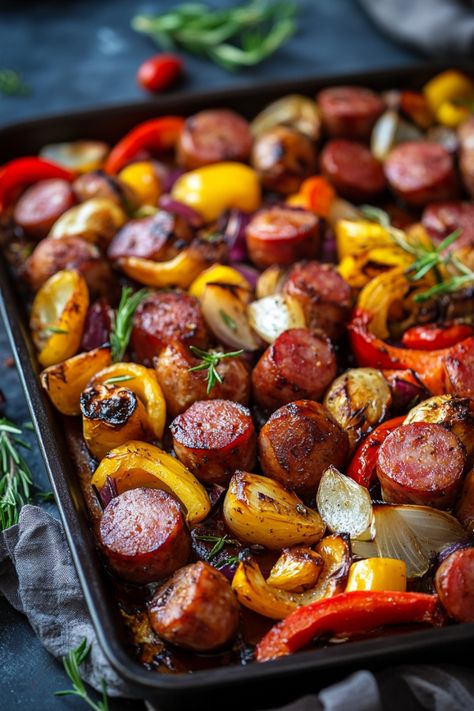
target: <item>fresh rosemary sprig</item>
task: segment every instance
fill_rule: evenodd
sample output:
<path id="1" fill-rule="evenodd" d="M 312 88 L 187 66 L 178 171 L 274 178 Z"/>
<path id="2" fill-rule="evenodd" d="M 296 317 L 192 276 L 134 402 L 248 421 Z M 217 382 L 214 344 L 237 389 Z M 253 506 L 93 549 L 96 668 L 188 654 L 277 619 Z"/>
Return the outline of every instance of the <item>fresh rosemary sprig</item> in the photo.
<path id="1" fill-rule="evenodd" d="M 148 35 L 163 49 L 169 51 L 179 46 L 192 53 L 208 57 L 227 70 L 234 71 L 243 67 L 256 65 L 271 55 L 295 33 L 297 5 L 293 0 L 250 0 L 249 2 L 227 9 L 213 9 L 203 3 L 187 3 L 179 5 L 168 12 L 158 15 L 138 15 L 132 19 L 132 27 L 137 31 Z"/>
<path id="2" fill-rule="evenodd" d="M 117 384 L 130 381 L 135 379 L 135 376 L 129 375 L 118 375 L 105 380 L 103 385 L 108 385 Z"/>
<path id="3" fill-rule="evenodd" d="M 132 331 L 134 314 L 138 306 L 141 302 L 149 293 L 147 289 L 142 289 L 134 293 L 130 287 L 123 287 L 118 308 L 114 316 L 110 336 L 110 340 L 113 362 L 117 362 L 122 360 L 127 349 Z"/>
<path id="4" fill-rule="evenodd" d="M 0 68 L 0 93 L 6 96 L 25 96 L 31 93 L 30 87 L 24 83 L 20 73 L 8 68 Z"/>
<path id="5" fill-rule="evenodd" d="M 85 637 L 80 644 L 74 649 L 69 652 L 63 661 L 65 670 L 73 685 L 73 688 L 69 690 L 62 690 L 55 692 L 55 696 L 78 696 L 91 708 L 95 711 L 108 711 L 109 708 L 105 681 L 102 679 L 102 699 L 96 702 L 91 699 L 83 682 L 80 676 L 79 668 L 90 653 L 90 644 L 87 643 L 87 639 Z"/>
<path id="6" fill-rule="evenodd" d="M 18 437 L 23 433 L 21 429 L 5 418 L 0 418 L 0 529 L 4 530 L 18 522 L 20 509 L 32 500 L 32 490 L 33 484 L 30 470 L 25 460 L 18 452 L 18 448 L 21 447 L 29 449 L 29 445 Z"/>
<path id="7" fill-rule="evenodd" d="M 207 559 L 210 560 L 220 553 L 226 545 L 235 545 L 236 543 L 233 539 L 229 538 L 228 534 L 224 534 L 223 536 L 219 536 L 204 534 L 196 535 L 195 538 L 197 540 L 209 542 L 213 542 L 214 545 L 207 556 Z"/>
<path id="8" fill-rule="evenodd" d="M 229 556 L 221 560 L 215 564 L 214 565 L 215 568 L 219 570 L 226 566 L 231 566 L 240 563 L 240 559 L 239 555 L 234 555 L 236 556 Z"/>
<path id="9" fill-rule="evenodd" d="M 218 351 L 212 351 L 206 352 L 194 346 L 190 346 L 190 350 L 197 358 L 201 359 L 201 363 L 193 367 L 189 368 L 189 372 L 207 370 L 207 393 L 210 393 L 213 387 L 218 383 L 222 383 L 223 381 L 222 376 L 218 373 L 217 368 L 221 360 L 236 357 L 242 354 L 244 350 L 240 350 L 226 353 Z"/>
<path id="10" fill-rule="evenodd" d="M 414 261 L 408 268 L 406 272 L 409 279 L 413 281 L 418 281 L 432 271 L 437 283 L 432 287 L 423 292 L 416 294 L 414 300 L 419 303 L 426 301 L 433 297 L 448 293 L 452 293 L 470 284 L 474 284 L 474 272 L 465 265 L 453 253 L 443 254 L 445 250 L 455 242 L 461 234 L 461 230 L 456 230 L 450 234 L 437 246 L 429 239 L 427 244 L 416 241 L 409 241 L 402 230 L 396 228 L 391 225 L 389 215 L 379 208 L 364 204 L 361 208 L 362 215 L 372 221 L 376 222 L 385 228 L 392 239 L 399 247 L 414 257 Z M 450 267 L 460 273 L 445 279 L 439 267 Z"/>

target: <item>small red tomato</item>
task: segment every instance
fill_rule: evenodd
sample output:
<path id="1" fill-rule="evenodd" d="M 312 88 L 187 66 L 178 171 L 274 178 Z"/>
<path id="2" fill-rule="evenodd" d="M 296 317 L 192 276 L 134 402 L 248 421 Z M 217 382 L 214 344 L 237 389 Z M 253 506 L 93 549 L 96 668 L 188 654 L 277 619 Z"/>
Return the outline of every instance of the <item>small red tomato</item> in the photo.
<path id="1" fill-rule="evenodd" d="M 146 90 L 152 92 L 158 92 L 166 89 L 173 85 L 182 72 L 183 65 L 181 59 L 175 55 L 171 54 L 159 54 L 151 57 L 144 62 L 139 68 L 137 74 L 137 82 Z"/>

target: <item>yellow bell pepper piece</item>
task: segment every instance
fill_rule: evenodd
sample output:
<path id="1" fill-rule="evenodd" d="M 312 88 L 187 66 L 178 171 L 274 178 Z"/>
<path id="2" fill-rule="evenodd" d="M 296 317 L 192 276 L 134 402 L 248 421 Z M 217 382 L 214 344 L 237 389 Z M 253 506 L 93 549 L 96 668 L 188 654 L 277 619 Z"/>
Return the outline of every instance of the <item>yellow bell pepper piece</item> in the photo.
<path id="1" fill-rule="evenodd" d="M 80 394 L 86 387 L 90 379 L 98 372 L 110 365 L 112 358 L 110 348 L 104 346 L 72 357 L 59 364 L 53 365 L 43 371 L 40 376 L 41 385 L 46 391 L 53 404 L 62 414 L 71 416 L 80 414 Z"/>
<path id="2" fill-rule="evenodd" d="M 436 113 L 438 109 L 444 102 L 462 98 L 469 98 L 474 92 L 474 84 L 465 74 L 457 70 L 447 70 L 437 75 L 425 85 L 423 91 L 433 112 Z"/>
<path id="3" fill-rule="evenodd" d="M 300 193 L 297 193 L 289 196 L 288 197 L 285 202 L 286 204 L 292 207 L 297 207 L 305 209 L 310 209 L 310 205 L 308 197 Z"/>
<path id="4" fill-rule="evenodd" d="M 87 284 L 82 276 L 78 272 L 71 270 L 64 270 L 58 272 L 48 279 L 37 293 L 32 306 L 30 324 L 34 343 L 39 352 L 38 359 L 41 364 L 46 367 L 59 363 L 75 355 L 79 348 L 82 338 L 85 320 L 89 304 L 89 296 Z"/>
<path id="5" fill-rule="evenodd" d="M 189 289 L 189 293 L 196 298 L 200 299 L 207 285 L 213 283 L 234 285 L 242 287 L 251 291 L 252 287 L 245 277 L 240 272 L 233 268 L 225 265 L 216 264 L 201 273 L 192 283 Z"/>
<path id="6" fill-rule="evenodd" d="M 96 373 L 88 385 L 93 387 L 99 384 L 112 384 L 113 380 L 118 386 L 127 388 L 133 392 L 144 405 L 149 421 L 149 425 L 156 439 L 160 440 L 163 434 L 166 418 L 166 403 L 154 369 L 148 368 L 134 363 L 120 362 L 109 366 Z"/>
<path id="7" fill-rule="evenodd" d="M 406 591 L 406 565 L 404 561 L 396 559 L 384 558 L 371 558 L 358 561 L 351 565 L 347 584 L 345 592 L 356 591 L 398 591 L 402 592 Z"/>
<path id="8" fill-rule="evenodd" d="M 114 478 L 119 494 L 132 488 L 145 487 L 162 489 L 172 494 L 181 501 L 187 512 L 186 519 L 189 525 L 196 524 L 206 518 L 211 509 L 211 504 L 207 493 L 204 487 L 182 463 L 156 446 L 138 441 L 131 441 L 112 450 L 102 459 L 91 480 L 91 484 L 100 490 L 105 485 L 107 477 Z"/>
<path id="9" fill-rule="evenodd" d="M 140 205 L 156 205 L 161 194 L 161 183 L 151 161 L 140 161 L 126 166 L 119 174 L 119 178 L 131 188 L 136 196 Z"/>
<path id="10" fill-rule="evenodd" d="M 389 247 L 396 249 L 397 247 L 385 228 L 377 223 L 366 221 L 339 220 L 335 227 L 337 250 L 340 261 L 348 256 L 354 257 L 363 254 L 376 247 Z"/>
<path id="11" fill-rule="evenodd" d="M 146 286 L 157 288 L 178 287 L 185 289 L 191 284 L 206 266 L 206 262 L 195 250 L 185 249 L 172 259 L 164 262 L 157 262 L 147 259 L 136 257 L 124 257 L 117 261 L 122 270 L 131 278 Z"/>
<path id="12" fill-rule="evenodd" d="M 228 209 L 235 208 L 247 212 L 254 212 L 261 204 L 261 192 L 259 180 L 256 172 L 248 166 L 237 162 L 222 162 L 197 169 L 184 174 L 175 183 L 172 190 L 172 197 L 198 211 L 207 222 L 217 219 L 221 213 Z"/>
<path id="13" fill-rule="evenodd" d="M 454 101 L 444 101 L 439 107 L 436 113 L 436 117 L 439 123 L 450 128 L 456 128 L 469 118 L 471 111 L 468 107 Z M 474 101 L 474 95 L 473 97 L 473 103 Z"/>

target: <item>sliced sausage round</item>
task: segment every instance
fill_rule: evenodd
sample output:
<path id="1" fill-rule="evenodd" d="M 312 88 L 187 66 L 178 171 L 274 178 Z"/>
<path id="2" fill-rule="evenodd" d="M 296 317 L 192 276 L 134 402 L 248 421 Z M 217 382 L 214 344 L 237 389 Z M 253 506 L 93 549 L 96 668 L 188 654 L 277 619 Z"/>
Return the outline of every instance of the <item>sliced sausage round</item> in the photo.
<path id="1" fill-rule="evenodd" d="M 40 241 L 26 263 L 26 275 L 31 288 L 36 291 L 52 276 L 60 270 L 76 270 L 84 277 L 92 295 L 101 295 L 110 294 L 114 281 L 114 277 L 110 265 L 99 250 L 97 246 L 78 237 L 65 237 L 61 239 L 46 238 Z"/>
<path id="2" fill-rule="evenodd" d="M 198 300 L 182 291 L 161 291 L 152 293 L 141 302 L 134 315 L 131 343 L 134 352 L 139 362 L 147 365 L 151 364 L 153 358 L 169 343 L 173 341 L 178 341 L 204 349 L 208 346 L 208 332 L 203 318 Z"/>
<path id="3" fill-rule="evenodd" d="M 471 197 L 474 197 L 474 116 L 459 127 L 458 133 L 460 153 L 459 164 L 464 184 Z"/>
<path id="4" fill-rule="evenodd" d="M 410 141 L 399 145 L 391 151 L 384 164 L 385 175 L 390 186 L 397 195 L 411 205 L 418 206 L 423 206 L 430 202 L 448 200 L 454 196 L 456 189 L 456 180 L 453 161 L 448 151 L 441 145 L 424 141 Z"/>
<path id="5" fill-rule="evenodd" d="M 456 202 L 452 201 L 429 204 L 425 209 L 422 216 L 422 223 L 434 240 L 438 242 L 442 240 L 455 230 L 461 230 L 461 234 L 448 249 L 447 251 L 453 251 L 463 247 L 472 247 L 474 244 L 474 204 L 465 202 Z"/>
<path id="6" fill-rule="evenodd" d="M 229 400 L 214 399 L 196 402 L 183 413 L 174 419 L 170 426 L 173 439 L 173 446 L 177 456 L 200 480 L 206 483 L 227 484 L 236 469 L 241 468 L 252 471 L 256 462 L 256 436 L 250 412 L 247 408 L 240 404 Z"/>
<path id="7" fill-rule="evenodd" d="M 342 467 L 349 453 L 349 443 L 347 435 L 322 405 L 311 400 L 300 400 L 286 405 L 275 411 L 260 431 L 258 445 L 260 464 L 265 475 L 277 480 L 304 497 L 314 496 L 323 473 L 331 465 Z"/>
<path id="8" fill-rule="evenodd" d="M 321 114 L 323 125 L 326 131 L 330 136 L 365 141 L 369 139 L 373 127 L 375 123 L 385 110 L 385 104 L 377 94 L 368 89 L 355 86 L 339 86 L 325 89 L 318 93 L 317 101 Z"/>
<path id="9" fill-rule="evenodd" d="M 187 346 L 181 343 L 175 342 L 164 348 L 154 362 L 158 380 L 164 394 L 169 415 L 175 417 L 184 411 L 196 401 L 207 400 L 216 398 L 235 401 L 244 405 L 248 404 L 250 396 L 250 375 L 248 365 L 242 357 L 236 357 L 221 360 L 216 369 L 223 382 L 216 383 L 210 392 L 208 392 L 207 373 L 203 371 L 193 371 L 189 369 L 199 365 L 200 361 L 194 357 Z"/>
<path id="10" fill-rule="evenodd" d="M 336 376 L 337 367 L 334 352 L 330 342 L 324 334 L 313 332 L 305 328 L 285 330 L 266 350 L 256 365 L 252 373 L 253 398 L 264 410 L 273 410 L 292 401 L 303 399 L 320 400 L 323 396 L 326 389 Z M 247 467 L 240 467 L 250 471 Z"/>
<path id="11" fill-rule="evenodd" d="M 442 562 L 435 575 L 435 586 L 441 602 L 450 617 L 459 622 L 474 622 L 474 546 L 455 551 Z"/>
<path id="12" fill-rule="evenodd" d="M 125 257 L 136 257 L 160 261 L 172 258 L 177 253 L 175 249 L 171 254 L 169 243 L 173 236 L 174 224 L 175 220 L 171 214 L 164 211 L 159 211 L 155 215 L 130 221 L 122 228 L 115 235 L 107 251 L 109 258 L 115 260 Z"/>
<path id="13" fill-rule="evenodd" d="M 14 209 L 14 220 L 30 235 L 38 239 L 46 236 L 53 225 L 59 217 L 75 204 L 75 200 L 71 185 L 67 181 L 60 179 L 50 179 L 39 181 L 25 190 L 17 202 Z"/>
<path id="14" fill-rule="evenodd" d="M 449 392 L 461 397 L 465 397 L 474 398 L 474 336 L 457 344 L 451 348 L 445 362 L 445 368 L 447 373 L 449 385 Z"/>
<path id="15" fill-rule="evenodd" d="M 246 239 L 248 252 L 251 259 L 256 266 L 263 269 L 275 264 L 287 265 L 299 259 L 316 257 L 319 251 L 320 243 L 320 226 L 319 219 L 311 212 L 305 210 L 286 207 L 275 206 L 260 210 L 251 220 L 246 229 Z"/>
<path id="16" fill-rule="evenodd" d="M 307 326 L 312 329 L 322 330 L 331 340 L 337 340 L 343 335 L 345 325 L 349 319 L 352 305 L 351 288 L 339 274 L 334 266 L 313 261 L 295 263 L 290 271 L 283 287 L 283 293 L 298 300 L 302 307 L 305 314 Z"/>
<path id="17" fill-rule="evenodd" d="M 111 570 L 120 577 L 135 584 L 144 584 L 163 579 L 188 562 L 191 550 L 190 536 L 178 503 L 171 495 L 162 490 L 147 488 L 135 488 L 127 491 L 112 499 L 105 509 L 100 523 L 99 536 L 101 546 Z"/>
<path id="18" fill-rule="evenodd" d="M 78 201 L 83 202 L 93 198 L 106 198 L 113 201 L 127 212 L 129 212 L 138 206 L 138 201 L 134 192 L 130 186 L 122 181 L 119 177 L 106 175 L 102 170 L 98 170 L 85 173 L 76 178 L 72 186 Z"/>
<path id="19" fill-rule="evenodd" d="M 243 117 L 232 111 L 224 109 L 213 109 L 200 112 L 190 117 L 186 121 L 178 142 L 177 150 L 179 163 L 188 170 L 195 169 L 205 165 L 226 161 L 245 161 L 249 156 L 252 144 L 252 137 L 248 123 Z"/>
<path id="20" fill-rule="evenodd" d="M 199 561 L 177 571 L 170 580 L 156 591 L 148 606 L 148 614 L 151 626 L 160 637 L 175 645 L 201 652 L 217 649 L 228 643 L 236 634 L 239 618 L 238 603 L 229 583 L 224 575 L 207 563 Z"/>
<path id="21" fill-rule="evenodd" d="M 360 143 L 343 139 L 336 139 L 328 142 L 321 153 L 321 163 L 322 171 L 335 188 L 338 194 L 348 199 L 360 202 L 371 199 L 383 191 L 385 187 L 385 176 L 382 166 L 374 157 L 368 148 Z"/>
<path id="22" fill-rule="evenodd" d="M 380 483 L 384 500 L 393 503 L 428 505 L 436 508 L 445 509 L 451 507 L 459 491 L 466 460 L 465 450 L 457 436 L 438 424 L 417 422 L 397 427 L 384 441 L 379 448 L 377 460 L 377 473 Z"/>
<path id="23" fill-rule="evenodd" d="M 257 137 L 253 145 L 251 161 L 252 165 L 259 174 L 262 184 L 268 189 L 279 193 L 288 194 L 297 192 L 303 180 L 314 173 L 316 166 L 316 153 L 313 143 L 309 137 L 293 128 L 281 126 L 276 126 Z"/>

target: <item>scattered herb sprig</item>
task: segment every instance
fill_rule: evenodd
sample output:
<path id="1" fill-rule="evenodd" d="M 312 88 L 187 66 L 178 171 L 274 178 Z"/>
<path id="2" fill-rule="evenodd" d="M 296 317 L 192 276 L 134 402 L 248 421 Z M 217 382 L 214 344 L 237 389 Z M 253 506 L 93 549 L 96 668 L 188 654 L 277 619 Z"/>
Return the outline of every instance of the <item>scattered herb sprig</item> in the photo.
<path id="1" fill-rule="evenodd" d="M 417 281 L 421 279 L 432 270 L 437 283 L 425 291 L 415 295 L 415 302 L 423 302 L 440 295 L 454 292 L 470 284 L 474 284 L 474 272 L 457 258 L 455 254 L 451 253 L 444 254 L 445 250 L 455 242 L 461 234 L 461 230 L 455 230 L 436 246 L 430 238 L 427 244 L 417 241 L 409 241 L 402 230 L 396 228 L 391 225 L 389 215 L 381 209 L 370 205 L 362 205 L 361 210 L 364 217 L 383 226 L 396 244 L 405 251 L 414 257 L 414 261 L 408 268 L 406 273 L 410 280 Z M 444 278 L 439 267 L 449 267 L 458 272 L 448 278 Z"/>
<path id="2" fill-rule="evenodd" d="M 90 653 L 90 644 L 87 643 L 87 639 L 85 637 L 80 644 L 74 649 L 70 651 L 64 659 L 64 668 L 74 687 L 68 690 L 62 690 L 55 692 L 55 696 L 78 696 L 91 708 L 95 711 L 108 711 L 109 708 L 105 681 L 102 678 L 102 696 L 101 700 L 94 702 L 89 695 L 87 690 L 80 676 L 79 668 Z"/>
<path id="3" fill-rule="evenodd" d="M 32 491 L 33 485 L 31 472 L 26 462 L 19 452 L 19 448 L 29 449 L 29 445 L 20 438 L 22 430 L 6 418 L 0 418 L 0 529 L 4 530 L 18 522 L 20 509 L 26 504 L 32 501 Z"/>
<path id="4" fill-rule="evenodd" d="M 192 53 L 207 57 L 229 71 L 256 65 L 271 55 L 289 39 L 296 31 L 296 21 L 297 5 L 294 0 L 249 0 L 249 2 L 226 9 L 213 9 L 203 3 L 186 3 L 179 5 L 168 12 L 157 15 L 136 15 L 132 21 L 132 27 L 137 31 L 148 35 L 163 49 L 167 51 L 180 47 Z"/>
<path id="5" fill-rule="evenodd" d="M 213 542 L 214 545 L 207 556 L 208 561 L 213 558 L 221 552 L 226 545 L 235 545 L 236 542 L 232 539 L 226 534 L 222 536 L 218 536 L 207 534 L 201 534 L 195 536 L 196 540 L 208 542 Z"/>
<path id="6" fill-rule="evenodd" d="M 194 346 L 190 346 L 190 350 L 195 356 L 201 360 L 201 363 L 188 369 L 189 372 L 198 371 L 207 371 L 207 393 L 210 393 L 216 383 L 222 383 L 223 381 L 222 376 L 217 372 L 217 367 L 222 360 L 237 357 L 243 353 L 243 349 L 231 352 L 211 351 L 207 352 Z"/>
<path id="7" fill-rule="evenodd" d="M 114 316 L 110 336 L 110 340 L 113 362 L 122 361 L 128 346 L 132 330 L 134 313 L 141 302 L 149 293 L 147 289 L 142 289 L 134 293 L 130 287 L 123 287 L 118 308 Z"/>
<path id="8" fill-rule="evenodd" d="M 104 385 L 110 385 L 122 383 L 130 381 L 135 379 L 135 376 L 129 375 L 119 375 L 117 376 L 111 377 L 107 379 L 104 381 Z"/>
<path id="9" fill-rule="evenodd" d="M 20 73 L 12 69 L 6 68 L 0 68 L 0 93 L 6 96 L 28 96 L 31 92 L 30 87 L 25 84 Z"/>
<path id="10" fill-rule="evenodd" d="M 228 556 L 226 557 L 214 564 L 214 566 L 217 570 L 221 570 L 223 568 L 227 566 L 231 566 L 236 565 L 240 563 L 240 559 L 239 555 L 236 555 L 232 556 Z"/>

